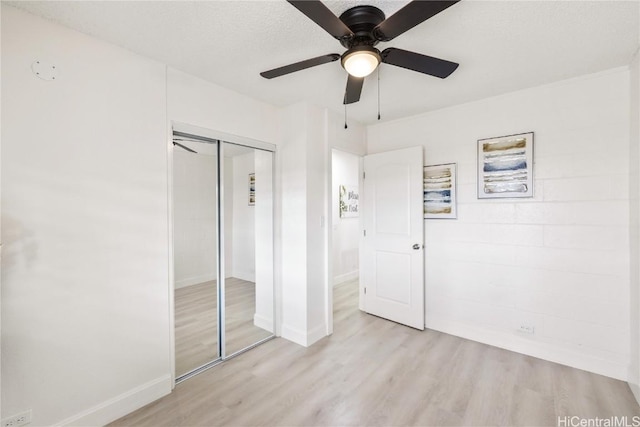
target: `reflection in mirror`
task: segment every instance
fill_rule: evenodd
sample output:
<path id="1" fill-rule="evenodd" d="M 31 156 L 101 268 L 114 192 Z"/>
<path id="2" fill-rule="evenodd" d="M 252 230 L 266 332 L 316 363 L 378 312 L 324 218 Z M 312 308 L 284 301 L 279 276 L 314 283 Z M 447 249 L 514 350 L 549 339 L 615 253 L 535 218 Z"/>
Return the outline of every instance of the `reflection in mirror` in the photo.
<path id="1" fill-rule="evenodd" d="M 225 249 L 225 357 L 237 352 L 273 335 L 274 331 L 273 258 L 273 153 L 224 142 L 223 150 L 225 159 L 224 164 L 224 207 Z"/>
<path id="2" fill-rule="evenodd" d="M 173 208 L 175 311 L 175 373 L 177 378 L 219 358 L 218 323 L 217 300 L 218 296 L 217 281 L 217 226 L 217 143 L 196 142 L 174 135 L 173 166 Z"/>

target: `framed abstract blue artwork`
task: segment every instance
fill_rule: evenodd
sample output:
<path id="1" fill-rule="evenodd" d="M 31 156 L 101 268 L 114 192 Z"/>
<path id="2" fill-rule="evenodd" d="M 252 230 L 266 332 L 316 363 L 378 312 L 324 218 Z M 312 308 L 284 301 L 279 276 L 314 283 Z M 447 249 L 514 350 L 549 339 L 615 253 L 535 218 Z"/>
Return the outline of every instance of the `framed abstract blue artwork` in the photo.
<path id="1" fill-rule="evenodd" d="M 456 206 L 456 163 L 434 165 L 424 167 L 423 175 L 424 219 L 433 219 L 437 218 L 448 219 L 454 219 L 457 217 Z"/>
<path id="2" fill-rule="evenodd" d="M 478 140 L 478 199 L 495 198 L 522 198 L 533 197 L 533 132 Z"/>

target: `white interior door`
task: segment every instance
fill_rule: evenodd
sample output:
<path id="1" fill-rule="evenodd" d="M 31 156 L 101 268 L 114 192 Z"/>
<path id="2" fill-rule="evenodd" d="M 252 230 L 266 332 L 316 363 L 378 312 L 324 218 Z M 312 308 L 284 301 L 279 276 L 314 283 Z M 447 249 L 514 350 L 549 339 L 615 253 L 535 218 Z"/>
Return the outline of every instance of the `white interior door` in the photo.
<path id="1" fill-rule="evenodd" d="M 364 306 L 366 312 L 422 330 L 424 329 L 423 208 L 423 161 L 422 146 L 365 156 L 364 161 L 363 221 L 364 229 L 361 275 L 365 289 Z"/>

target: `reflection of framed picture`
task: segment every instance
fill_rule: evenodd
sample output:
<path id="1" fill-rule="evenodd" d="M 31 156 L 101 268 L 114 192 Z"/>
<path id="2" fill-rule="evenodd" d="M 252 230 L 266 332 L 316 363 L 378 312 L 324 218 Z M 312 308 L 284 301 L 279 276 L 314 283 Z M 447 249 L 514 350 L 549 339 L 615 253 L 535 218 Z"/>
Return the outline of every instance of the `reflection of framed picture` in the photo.
<path id="1" fill-rule="evenodd" d="M 495 198 L 520 198 L 533 197 L 533 132 L 514 135 L 478 140 L 478 199 Z"/>
<path id="2" fill-rule="evenodd" d="M 457 218 L 456 205 L 456 201 L 457 197 L 456 192 L 456 163 L 445 164 L 429 166 L 424 166 L 423 177 L 424 209 L 424 219 L 430 219 L 436 218 L 453 219 Z"/>
<path id="3" fill-rule="evenodd" d="M 359 190 L 357 186 L 351 186 L 339 185 L 339 204 L 340 210 L 339 210 L 341 218 L 353 218 L 358 217 L 359 199 Z"/>
<path id="4" fill-rule="evenodd" d="M 255 173 L 251 173 L 250 175 L 249 173 L 249 198 L 248 202 L 249 206 L 254 206 L 255 204 Z"/>

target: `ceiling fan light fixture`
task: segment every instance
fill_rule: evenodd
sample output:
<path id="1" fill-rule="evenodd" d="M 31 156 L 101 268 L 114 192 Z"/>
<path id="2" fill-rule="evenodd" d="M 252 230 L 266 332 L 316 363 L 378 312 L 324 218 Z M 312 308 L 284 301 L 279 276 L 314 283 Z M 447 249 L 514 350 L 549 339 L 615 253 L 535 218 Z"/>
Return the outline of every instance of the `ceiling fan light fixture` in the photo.
<path id="1" fill-rule="evenodd" d="M 381 61 L 381 57 L 379 52 L 377 49 L 370 46 L 358 46 L 350 49 L 342 55 L 341 62 L 344 69 L 351 75 L 355 77 L 365 77 L 372 73 L 378 66 Z"/>

